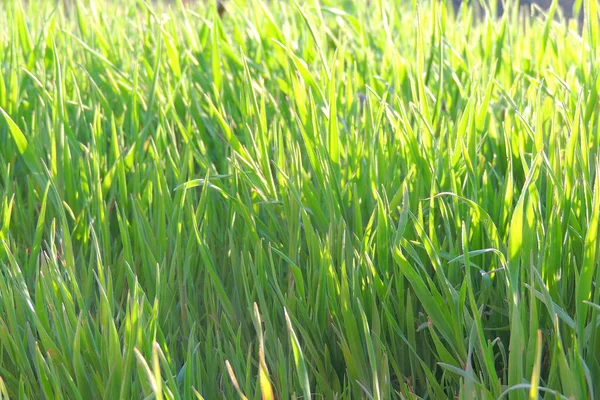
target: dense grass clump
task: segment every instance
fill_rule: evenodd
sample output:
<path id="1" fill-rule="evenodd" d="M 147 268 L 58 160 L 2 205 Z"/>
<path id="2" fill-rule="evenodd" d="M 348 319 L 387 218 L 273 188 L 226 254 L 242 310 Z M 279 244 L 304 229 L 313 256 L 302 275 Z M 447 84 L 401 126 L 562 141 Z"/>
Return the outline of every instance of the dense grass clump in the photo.
<path id="1" fill-rule="evenodd" d="M 600 261 L 598 229 L 600 214 L 598 30 L 596 0 L 583 2 L 588 18 L 582 32 L 562 24 L 555 5 L 547 16 L 526 23 L 511 12 L 496 20 L 473 21 L 468 7 L 454 15 L 438 2 L 414 5 L 393 0 L 274 2 L 231 0 L 221 20 L 214 3 L 188 8 L 132 2 L 97 2 L 80 0 L 67 9 L 50 2 L 3 1 L 0 6 L 0 394 L 17 399 L 310 399 L 477 399 L 591 399 L 600 397 Z"/>

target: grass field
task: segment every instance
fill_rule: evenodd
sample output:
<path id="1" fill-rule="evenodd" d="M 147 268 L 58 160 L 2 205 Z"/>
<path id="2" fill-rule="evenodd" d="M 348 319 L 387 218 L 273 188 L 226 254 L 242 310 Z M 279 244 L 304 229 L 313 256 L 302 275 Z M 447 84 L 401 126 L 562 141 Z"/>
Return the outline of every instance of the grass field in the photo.
<path id="1" fill-rule="evenodd" d="M 390 0 L 277 2 L 231 0 L 221 20 L 213 4 L 187 9 L 134 2 L 122 5 L 83 0 L 68 11 L 37 0 L 25 7 L 12 0 L 0 4 L 0 394 L 15 399 L 477 399 L 600 399 L 600 262 L 598 229 L 600 216 L 599 33 L 596 18 L 586 19 L 582 34 L 549 17 L 520 24 L 515 13 L 474 24 L 466 7 L 455 17 L 439 3 L 414 5 Z M 596 1 L 584 0 L 586 15 L 597 16 Z"/>

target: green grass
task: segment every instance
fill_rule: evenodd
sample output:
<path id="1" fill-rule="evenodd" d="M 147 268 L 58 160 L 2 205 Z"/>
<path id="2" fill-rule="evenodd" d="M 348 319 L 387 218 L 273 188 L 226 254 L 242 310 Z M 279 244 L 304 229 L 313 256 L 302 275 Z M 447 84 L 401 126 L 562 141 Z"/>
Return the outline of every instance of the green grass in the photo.
<path id="1" fill-rule="evenodd" d="M 600 259 L 599 64 L 597 18 L 588 18 L 582 32 L 545 17 L 523 24 L 514 13 L 497 20 L 474 21 L 465 7 L 455 16 L 438 2 L 413 8 L 411 1 L 289 1 L 231 0 L 221 21 L 213 3 L 187 9 L 133 2 L 122 5 L 81 0 L 68 10 L 38 0 L 25 7 L 12 0 L 0 4 L 0 397 L 19 399 L 375 399 L 592 399 L 600 397 Z M 595 0 L 584 0 L 587 15 L 597 16 Z"/>

